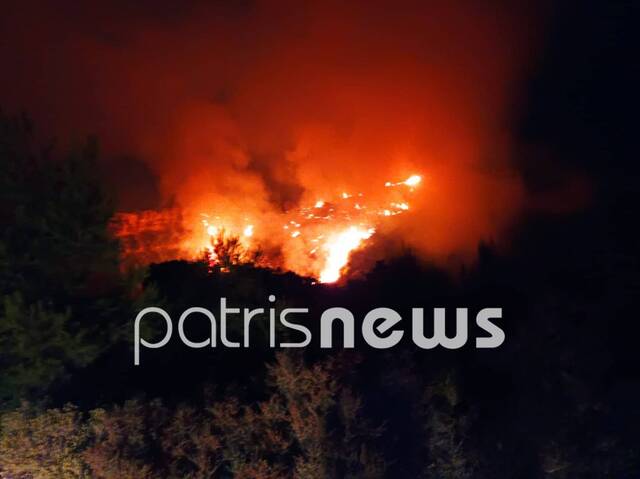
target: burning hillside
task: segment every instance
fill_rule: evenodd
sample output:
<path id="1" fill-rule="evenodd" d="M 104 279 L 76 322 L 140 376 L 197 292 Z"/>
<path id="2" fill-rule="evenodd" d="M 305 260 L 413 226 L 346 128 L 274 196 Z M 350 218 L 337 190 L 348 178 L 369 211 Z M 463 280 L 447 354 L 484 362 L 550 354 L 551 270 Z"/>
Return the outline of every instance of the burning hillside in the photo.
<path id="1" fill-rule="evenodd" d="M 414 174 L 404 180 L 395 182 L 388 181 L 381 185 L 379 199 L 375 202 L 360 192 L 351 193 L 344 191 L 332 198 L 318 198 L 313 204 L 266 218 L 255 215 L 243 215 L 232 217 L 222 212 L 201 213 L 200 227 L 185 228 L 182 216 L 177 209 L 117 214 L 112 223 L 113 234 L 121 241 L 123 258 L 126 263 L 147 263 L 179 258 L 190 259 L 206 257 L 211 265 L 225 271 L 231 264 L 251 262 L 269 268 L 290 270 L 302 275 L 312 276 L 324 283 L 336 282 L 346 270 L 351 252 L 363 248 L 385 219 L 409 212 L 411 198 L 423 181 L 420 175 Z"/>
<path id="2" fill-rule="evenodd" d="M 86 13 L 84 5 L 71 9 L 42 6 L 11 9 L 0 22 L 32 54 L 14 59 L 14 49 L 0 45 L 0 51 L 13 66 L 13 78 L 24 78 L 5 86 L 6 108 L 31 112 L 48 134 L 74 139 L 80 133 L 96 134 L 103 150 L 105 176 L 121 199 L 120 211 L 113 223 L 128 258 L 144 262 L 198 256 L 205 249 L 214 263 L 223 244 L 234 238 L 236 255 L 329 282 L 338 278 L 352 251 L 383 237 L 391 237 L 429 258 L 471 257 L 480 240 L 499 238 L 525 202 L 521 176 L 513 161 L 509 117 L 530 52 L 532 15 L 518 7 L 495 9 L 478 2 L 269 2 L 257 1 L 234 3 L 187 2 L 176 9 L 158 6 L 153 16 L 133 5 L 120 9 L 104 5 Z"/>

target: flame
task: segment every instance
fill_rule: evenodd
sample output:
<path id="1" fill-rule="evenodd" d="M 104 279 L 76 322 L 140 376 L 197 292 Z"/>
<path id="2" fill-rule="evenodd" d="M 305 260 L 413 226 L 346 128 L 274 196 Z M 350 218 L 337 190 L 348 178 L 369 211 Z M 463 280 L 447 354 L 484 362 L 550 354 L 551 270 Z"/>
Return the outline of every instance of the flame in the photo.
<path id="1" fill-rule="evenodd" d="M 413 187 L 418 185 L 422 180 L 421 176 L 419 175 L 413 175 L 403 182 L 403 183 L 408 186 Z"/>
<path id="2" fill-rule="evenodd" d="M 410 177 L 403 181 L 394 183 L 390 182 L 385 182 L 385 187 L 392 187 L 404 185 L 412 188 L 415 187 L 421 183 L 422 179 L 423 178 L 419 175 L 415 174 L 410 176 Z"/>
<path id="3" fill-rule="evenodd" d="M 319 276 L 319 281 L 323 283 L 331 283 L 335 282 L 340 278 L 342 270 L 346 265 L 349 259 L 351 252 L 361 246 L 363 240 L 369 239 L 374 233 L 375 229 L 371 228 L 367 230 L 363 230 L 355 226 L 351 227 L 328 240 L 325 246 L 327 252 L 327 256 L 325 265 Z"/>
<path id="4" fill-rule="evenodd" d="M 351 253 L 366 246 L 367 242 L 375 233 L 379 224 L 387 218 L 406 213 L 410 208 L 408 197 L 421 182 L 422 176 L 415 174 L 400 182 L 387 182 L 383 185 L 392 189 L 375 196 L 377 201 L 371 200 L 362 193 L 351 194 L 343 190 L 331 198 L 317 200 L 310 205 L 286 212 L 276 217 L 284 222 L 273 230 L 273 216 L 265 220 L 258 215 L 251 217 L 242 215 L 240 220 L 232 216 L 201 214 L 199 219 L 202 226 L 201 232 L 177 228 L 172 221 L 160 221 L 164 212 L 141 212 L 138 219 L 133 213 L 117 214 L 114 230 L 116 236 L 125 242 L 123 254 L 135 257 L 140 263 L 179 258 L 195 259 L 205 254 L 211 267 L 222 272 L 229 271 L 232 264 L 254 262 L 260 257 L 262 266 L 293 271 L 299 274 L 315 277 L 321 283 L 334 283 L 346 272 Z M 257 254 L 265 244 L 275 244 L 279 254 Z M 166 235 L 166 242 L 150 243 L 150 238 L 159 238 L 164 228 L 173 233 Z M 169 252 L 165 255 L 145 255 L 149 251 L 160 252 L 165 250 Z M 141 246 L 137 240 L 144 241 Z"/>

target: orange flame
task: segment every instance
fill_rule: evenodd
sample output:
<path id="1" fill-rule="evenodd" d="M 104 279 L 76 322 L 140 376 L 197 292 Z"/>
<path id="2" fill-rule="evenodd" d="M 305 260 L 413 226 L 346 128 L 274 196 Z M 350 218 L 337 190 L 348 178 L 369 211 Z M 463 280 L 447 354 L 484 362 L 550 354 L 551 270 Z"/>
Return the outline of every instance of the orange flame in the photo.
<path id="1" fill-rule="evenodd" d="M 381 196 L 384 200 L 377 203 L 369 202 L 362 193 L 352 194 L 342 190 L 332 201 L 318 200 L 311 206 L 284 213 L 276 219 L 285 220 L 281 228 L 274 232 L 272 222 L 258 217 L 238 219 L 219 215 L 201 214 L 202 232 L 186 230 L 167 220 L 162 221 L 163 212 L 142 212 L 137 219 L 134 213 L 120 214 L 114 221 L 114 234 L 123 241 L 124 255 L 132 262 L 144 263 L 150 260 L 148 253 L 153 251 L 152 261 L 180 258 L 193 259 L 205 254 L 210 264 L 222 271 L 228 270 L 229 263 L 254 262 L 258 252 L 266 245 L 275 245 L 281 254 L 261 255 L 264 265 L 276 269 L 290 270 L 303 275 L 313 276 L 323 283 L 334 283 L 346 272 L 351 253 L 366 246 L 368 240 L 375 234 L 377 227 L 385 218 L 405 213 L 410 207 L 407 197 L 423 179 L 418 175 L 412 175 L 405 181 L 384 184 L 394 189 Z M 140 219 L 154 217 L 152 225 L 158 241 L 154 244 L 148 227 L 137 230 L 136 226 L 148 224 Z M 235 251 L 230 256 L 223 250 L 231 244 Z M 165 250 L 167 255 L 156 254 Z M 176 235 L 182 236 L 177 241 Z M 170 242 L 162 243 L 169 238 Z"/>
<path id="2" fill-rule="evenodd" d="M 349 259 L 351 252 L 361 246 L 363 240 L 370 238 L 374 233 L 376 229 L 371 228 L 367 230 L 363 230 L 355 226 L 351 226 L 350 228 L 330 238 L 325 245 L 325 249 L 327 252 L 326 263 L 318 278 L 321 283 L 332 283 L 337 281 L 340 277 L 343 269 L 346 265 Z"/>

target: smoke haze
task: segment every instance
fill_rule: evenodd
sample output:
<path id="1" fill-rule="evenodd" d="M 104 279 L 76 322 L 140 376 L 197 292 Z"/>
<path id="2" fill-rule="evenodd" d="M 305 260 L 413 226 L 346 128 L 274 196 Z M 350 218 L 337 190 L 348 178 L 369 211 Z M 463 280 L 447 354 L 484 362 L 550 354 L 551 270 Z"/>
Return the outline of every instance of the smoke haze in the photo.
<path id="1" fill-rule="evenodd" d="M 115 181 L 125 209 L 177 206 L 195 223 L 200 213 L 247 218 L 257 225 L 255 234 L 273 242 L 284 212 L 347 192 L 375 199 L 384 191 L 385 181 L 400 181 L 417 172 L 425 181 L 411 198 L 411 211 L 380 225 L 380 235 L 394 237 L 428 255 L 438 257 L 474 252 L 479 240 L 496 239 L 523 206 L 526 194 L 512 159 L 510 122 L 535 45 L 532 32 L 538 20 L 531 12 L 500 2 L 201 2 L 188 2 L 171 7 L 155 2 L 112 2 L 99 8 L 63 2 L 47 5 L 29 1 L 9 6 L 0 23 L 4 39 L 0 45 L 5 72 L 0 79 L 1 103 L 6 111 L 27 111 L 46 134 L 73 141 L 87 134 L 98 135 L 107 159 L 105 174 Z"/>

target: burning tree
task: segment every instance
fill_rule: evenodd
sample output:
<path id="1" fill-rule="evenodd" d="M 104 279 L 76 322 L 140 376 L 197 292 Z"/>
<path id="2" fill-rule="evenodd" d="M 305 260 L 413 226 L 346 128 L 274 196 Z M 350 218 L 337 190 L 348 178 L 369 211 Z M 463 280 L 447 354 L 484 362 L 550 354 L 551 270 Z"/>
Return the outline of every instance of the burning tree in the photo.
<path id="1" fill-rule="evenodd" d="M 234 265 L 249 264 L 258 265 L 262 255 L 259 249 L 252 249 L 237 235 L 228 234 L 225 229 L 210 229 L 210 243 L 204 251 L 204 259 L 210 266 L 214 270 L 222 272 L 229 272 Z"/>

